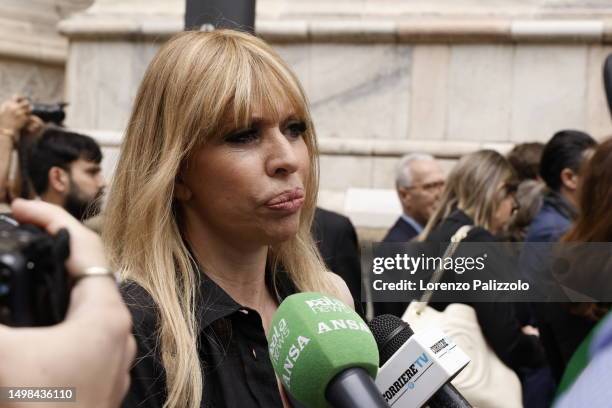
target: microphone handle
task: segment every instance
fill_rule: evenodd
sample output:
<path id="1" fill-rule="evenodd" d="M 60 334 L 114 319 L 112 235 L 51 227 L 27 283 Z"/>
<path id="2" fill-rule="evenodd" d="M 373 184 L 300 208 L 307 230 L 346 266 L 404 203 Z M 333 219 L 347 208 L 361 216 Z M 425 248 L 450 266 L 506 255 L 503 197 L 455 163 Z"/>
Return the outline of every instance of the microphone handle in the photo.
<path id="1" fill-rule="evenodd" d="M 426 405 L 432 408 L 472 408 L 471 404 L 467 401 L 453 385 L 449 383 L 447 383 L 436 392 L 428 401 Z"/>
<path id="2" fill-rule="evenodd" d="M 327 400 L 333 408 L 390 408 L 388 404 L 384 399 L 375 384 L 373 380 L 364 369 L 355 367 L 344 370 L 333 378 L 327 386 L 325 394 Z"/>

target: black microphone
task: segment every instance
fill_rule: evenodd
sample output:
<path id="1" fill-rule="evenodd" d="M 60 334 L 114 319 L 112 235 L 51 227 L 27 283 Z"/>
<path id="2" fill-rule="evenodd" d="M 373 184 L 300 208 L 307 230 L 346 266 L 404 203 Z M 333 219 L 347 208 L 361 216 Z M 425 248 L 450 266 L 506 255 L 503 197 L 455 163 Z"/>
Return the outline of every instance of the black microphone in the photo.
<path id="1" fill-rule="evenodd" d="M 612 54 L 609 54 L 604 63 L 603 70 L 604 87 L 609 109 L 609 110 L 612 115 Z"/>
<path id="2" fill-rule="evenodd" d="M 408 323 L 393 315 L 386 315 L 376 316 L 369 324 L 371 330 L 379 349 L 380 363 L 381 368 L 388 360 L 398 359 L 406 361 L 406 365 L 400 370 L 396 370 L 399 375 L 413 362 L 414 358 L 409 352 L 401 348 L 414 334 Z M 427 400 L 426 404 L 432 408 L 469 408 L 473 407 L 469 403 L 459 392 L 455 387 L 450 384 L 450 378 L 449 380 L 444 384 Z M 400 402 L 404 396 L 410 393 L 402 392 L 397 388 L 392 390 L 390 397 L 398 399 L 394 402 Z M 424 379 L 422 387 L 426 387 L 430 386 L 433 390 L 437 389 L 430 382 Z"/>
<path id="3" fill-rule="evenodd" d="M 357 407 L 380 408 L 389 408 L 389 406 L 381 396 L 380 393 L 373 380 L 364 369 L 358 368 L 349 368 L 338 374 L 329 384 L 326 391 L 326 398 L 332 408 L 353 408 Z"/>

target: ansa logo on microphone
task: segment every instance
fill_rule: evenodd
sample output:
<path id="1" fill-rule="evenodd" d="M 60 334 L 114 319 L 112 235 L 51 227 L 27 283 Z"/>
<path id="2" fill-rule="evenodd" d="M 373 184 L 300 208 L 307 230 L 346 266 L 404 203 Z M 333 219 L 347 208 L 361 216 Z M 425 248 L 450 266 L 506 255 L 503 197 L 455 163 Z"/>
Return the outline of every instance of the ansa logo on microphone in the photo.
<path id="1" fill-rule="evenodd" d="M 317 299 L 305 300 L 306 305 L 316 314 L 320 313 L 339 312 L 344 312 L 353 313 L 344 303 L 339 300 L 324 296 Z"/>
<path id="2" fill-rule="evenodd" d="M 406 392 L 411 389 L 415 388 L 416 384 L 420 377 L 433 363 L 426 353 L 422 353 L 393 383 L 383 394 L 386 401 L 392 404 L 391 400 L 398 399 Z"/>
<path id="3" fill-rule="evenodd" d="M 269 342 L 269 352 L 270 356 L 274 361 L 278 360 L 280 356 L 280 352 L 285 340 L 290 334 L 287 322 L 283 317 L 276 325 L 273 325 L 271 332 L 271 339 Z"/>
<path id="4" fill-rule="evenodd" d="M 300 334 L 295 341 L 289 347 L 285 354 L 284 359 L 280 364 L 282 365 L 282 371 L 276 374 L 280 374 L 281 378 L 286 386 L 290 388 L 291 380 L 291 375 L 294 367 L 301 353 L 311 340 L 311 339 Z M 285 318 L 281 318 L 278 323 L 273 325 L 269 337 L 269 354 L 273 364 L 278 364 L 280 359 L 283 347 L 290 334 L 290 330 L 287 322 Z"/>
<path id="5" fill-rule="evenodd" d="M 323 296 L 323 297 L 309 300 L 305 300 L 305 303 L 314 314 L 335 313 L 342 313 L 355 314 L 354 311 L 339 300 Z M 360 319 L 329 319 L 331 320 L 319 321 L 318 324 L 318 334 L 339 330 L 360 330 L 370 334 L 368 326 Z"/>

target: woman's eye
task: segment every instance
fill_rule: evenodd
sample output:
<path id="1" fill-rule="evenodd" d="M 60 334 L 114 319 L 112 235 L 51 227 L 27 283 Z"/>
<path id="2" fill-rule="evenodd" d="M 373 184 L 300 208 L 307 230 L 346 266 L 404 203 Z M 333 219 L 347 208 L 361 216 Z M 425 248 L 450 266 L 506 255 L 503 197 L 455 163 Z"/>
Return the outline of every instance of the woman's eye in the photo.
<path id="1" fill-rule="evenodd" d="M 258 129 L 254 128 L 251 128 L 239 131 L 238 131 L 229 135 L 225 137 L 225 141 L 232 144 L 246 144 L 255 141 L 259 137 L 259 133 Z"/>
<path id="2" fill-rule="evenodd" d="M 306 131 L 307 127 L 305 122 L 293 122 L 289 123 L 286 127 L 285 134 L 291 137 L 297 138 L 302 136 Z"/>

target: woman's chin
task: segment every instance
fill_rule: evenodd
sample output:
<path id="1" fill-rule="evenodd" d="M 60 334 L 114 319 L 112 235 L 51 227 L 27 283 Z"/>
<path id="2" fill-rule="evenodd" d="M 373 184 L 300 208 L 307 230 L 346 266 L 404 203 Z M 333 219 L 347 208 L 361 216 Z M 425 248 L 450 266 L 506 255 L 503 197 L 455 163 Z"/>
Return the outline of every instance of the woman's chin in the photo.
<path id="1" fill-rule="evenodd" d="M 273 228 L 269 229 L 266 233 L 270 245 L 279 244 L 288 241 L 292 239 L 297 235 L 299 228 L 299 222 L 293 223 L 283 223 L 283 225 L 278 225 Z"/>

